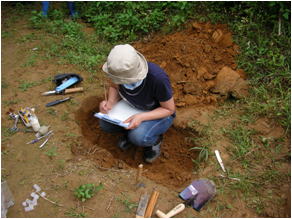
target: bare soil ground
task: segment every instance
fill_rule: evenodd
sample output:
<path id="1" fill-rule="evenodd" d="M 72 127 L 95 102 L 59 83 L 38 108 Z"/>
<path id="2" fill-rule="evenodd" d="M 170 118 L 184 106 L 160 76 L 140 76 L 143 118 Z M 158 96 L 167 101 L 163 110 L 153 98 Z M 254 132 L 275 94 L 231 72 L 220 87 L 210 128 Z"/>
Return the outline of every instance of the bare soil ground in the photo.
<path id="1" fill-rule="evenodd" d="M 2 167 L 1 171 L 2 179 L 6 179 L 14 197 L 15 205 L 9 209 L 7 217 L 74 217 L 73 213 L 83 212 L 88 217 L 134 217 L 136 206 L 128 203 L 138 204 L 141 191 L 135 189 L 135 179 L 137 166 L 142 163 L 141 150 L 132 148 L 129 152 L 122 152 L 115 146 L 119 136 L 114 136 L 102 132 L 98 126 L 98 120 L 92 116 L 98 109 L 98 105 L 103 96 L 102 73 L 99 69 L 95 81 L 89 80 L 90 74 L 73 65 L 60 63 L 56 60 L 45 59 L 43 43 L 49 37 L 42 31 L 30 29 L 27 19 L 20 19 L 2 10 L 2 32 L 7 33 L 8 37 L 2 37 L 1 60 L 2 71 L 1 88 Z M 238 46 L 233 43 L 231 34 L 225 25 L 218 25 L 191 23 L 186 29 L 167 35 L 158 35 L 133 44 L 137 49 L 145 55 L 148 60 L 157 63 L 166 70 L 172 82 L 177 109 L 177 116 L 174 126 L 166 133 L 161 156 L 154 164 L 146 164 L 142 179 L 149 194 L 155 187 L 160 193 L 156 208 L 167 211 L 182 201 L 177 194 L 195 179 L 204 178 L 216 179 L 218 194 L 199 213 L 189 208 L 177 216 L 182 217 L 290 217 L 290 177 L 277 183 L 277 193 L 263 194 L 271 197 L 260 214 L 254 207 L 249 205 L 240 192 L 235 189 L 226 193 L 222 188 L 231 184 L 229 180 L 218 177 L 221 172 L 213 153 L 215 149 L 219 149 L 226 166 L 240 172 L 240 167 L 235 164 L 229 152 L 232 143 L 217 130 L 223 127 L 227 127 L 238 120 L 239 110 L 231 108 L 224 117 L 216 116 L 221 109 L 217 104 L 232 96 L 238 98 L 247 94 L 247 83 L 243 70 L 237 68 L 235 57 L 239 52 Z M 42 125 L 50 125 L 55 134 L 44 148 L 39 149 L 37 144 L 25 144 L 34 138 L 34 134 L 20 131 L 13 135 L 8 132 L 13 122 L 6 113 L 11 110 L 16 111 L 25 106 L 35 107 L 37 115 Z M 54 89 L 54 85 L 50 80 L 56 73 L 75 72 L 85 78 L 81 84 L 86 90 L 82 93 L 73 94 L 73 100 L 48 109 L 44 104 L 57 99 L 61 99 L 65 96 L 41 97 L 40 92 Z M 283 146 L 278 156 L 283 161 L 278 169 L 285 173 L 290 172 L 290 163 L 281 156 L 290 150 L 289 140 L 280 126 L 263 118 L 255 123 L 253 127 L 265 137 L 284 138 Z M 195 166 L 192 160 L 197 158 L 198 152 L 189 149 L 197 145 L 188 140 L 190 136 L 193 138 L 200 137 L 201 128 L 211 124 L 212 141 L 211 154 L 207 163 Z M 63 205 L 63 207 L 56 206 L 44 200 L 40 200 L 37 207 L 32 212 L 25 212 L 21 203 L 31 195 L 33 184 L 38 184 L 47 194 L 49 198 Z M 106 187 L 90 200 L 84 203 L 79 202 L 73 195 L 73 190 L 78 186 L 85 183 L 101 183 Z M 20 40 L 32 33 L 39 37 L 33 40 Z M 46 153 L 54 147 L 56 148 L 56 155 L 50 158 Z M 26 89 L 20 87 L 29 82 L 39 82 Z M 30 65 L 28 61 L 34 54 L 37 60 Z M 274 191 L 274 184 L 262 185 Z M 273 202 L 273 195 L 280 197 L 280 202 Z M 259 165 L 258 171 L 264 171 Z M 18 126 L 23 129 L 23 125 L 19 123 Z"/>

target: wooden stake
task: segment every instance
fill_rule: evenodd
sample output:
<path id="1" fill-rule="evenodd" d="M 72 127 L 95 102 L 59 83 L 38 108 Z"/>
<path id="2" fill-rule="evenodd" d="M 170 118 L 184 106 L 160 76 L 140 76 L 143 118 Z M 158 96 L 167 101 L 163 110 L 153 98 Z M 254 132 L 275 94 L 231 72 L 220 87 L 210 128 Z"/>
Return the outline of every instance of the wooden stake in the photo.
<path id="1" fill-rule="evenodd" d="M 156 203 L 159 195 L 159 192 L 155 190 L 152 193 L 149 203 L 146 210 L 145 217 L 146 218 L 150 218 L 154 209 Z"/>
<path id="2" fill-rule="evenodd" d="M 143 164 L 140 164 L 138 167 L 136 178 L 136 185 L 139 183 L 142 175 L 143 169 Z"/>

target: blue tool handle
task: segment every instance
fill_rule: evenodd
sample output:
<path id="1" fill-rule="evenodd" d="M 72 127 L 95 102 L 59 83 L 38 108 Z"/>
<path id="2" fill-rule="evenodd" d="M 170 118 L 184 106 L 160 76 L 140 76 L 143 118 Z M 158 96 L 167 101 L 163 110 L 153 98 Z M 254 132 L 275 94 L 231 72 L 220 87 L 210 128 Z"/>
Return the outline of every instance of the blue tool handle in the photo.
<path id="1" fill-rule="evenodd" d="M 72 85 L 79 81 L 78 77 L 72 77 L 66 81 L 57 87 L 56 87 L 55 91 L 57 92 L 55 93 L 59 93 L 61 92 Z"/>

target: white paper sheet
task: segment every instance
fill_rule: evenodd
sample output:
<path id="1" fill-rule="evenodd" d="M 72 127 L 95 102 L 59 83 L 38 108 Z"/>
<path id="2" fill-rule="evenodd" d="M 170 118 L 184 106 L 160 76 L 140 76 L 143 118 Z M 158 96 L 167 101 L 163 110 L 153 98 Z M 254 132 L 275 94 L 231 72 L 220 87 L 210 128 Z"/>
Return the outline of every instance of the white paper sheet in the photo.
<path id="1" fill-rule="evenodd" d="M 122 100 L 121 99 L 108 113 L 108 114 L 99 113 L 95 113 L 94 116 L 109 122 L 119 125 L 123 127 L 128 127 L 129 123 L 122 123 L 131 116 L 139 113 L 144 112 L 144 111 L 134 108 L 127 103 L 126 101 Z"/>

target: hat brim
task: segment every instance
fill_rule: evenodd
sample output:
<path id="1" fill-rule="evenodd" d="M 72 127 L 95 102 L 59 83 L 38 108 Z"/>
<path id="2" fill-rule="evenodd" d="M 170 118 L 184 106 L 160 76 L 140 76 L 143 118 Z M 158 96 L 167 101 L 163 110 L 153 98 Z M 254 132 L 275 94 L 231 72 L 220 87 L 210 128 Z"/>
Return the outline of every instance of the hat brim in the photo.
<path id="1" fill-rule="evenodd" d="M 135 83 L 146 78 L 148 71 L 148 65 L 147 61 L 143 55 L 137 51 L 136 51 L 138 55 L 140 64 L 141 66 L 141 70 L 137 74 L 135 77 L 128 78 L 120 77 L 113 75 L 108 71 L 107 62 L 105 62 L 102 68 L 102 69 L 111 80 L 116 84 L 128 84 Z"/>

